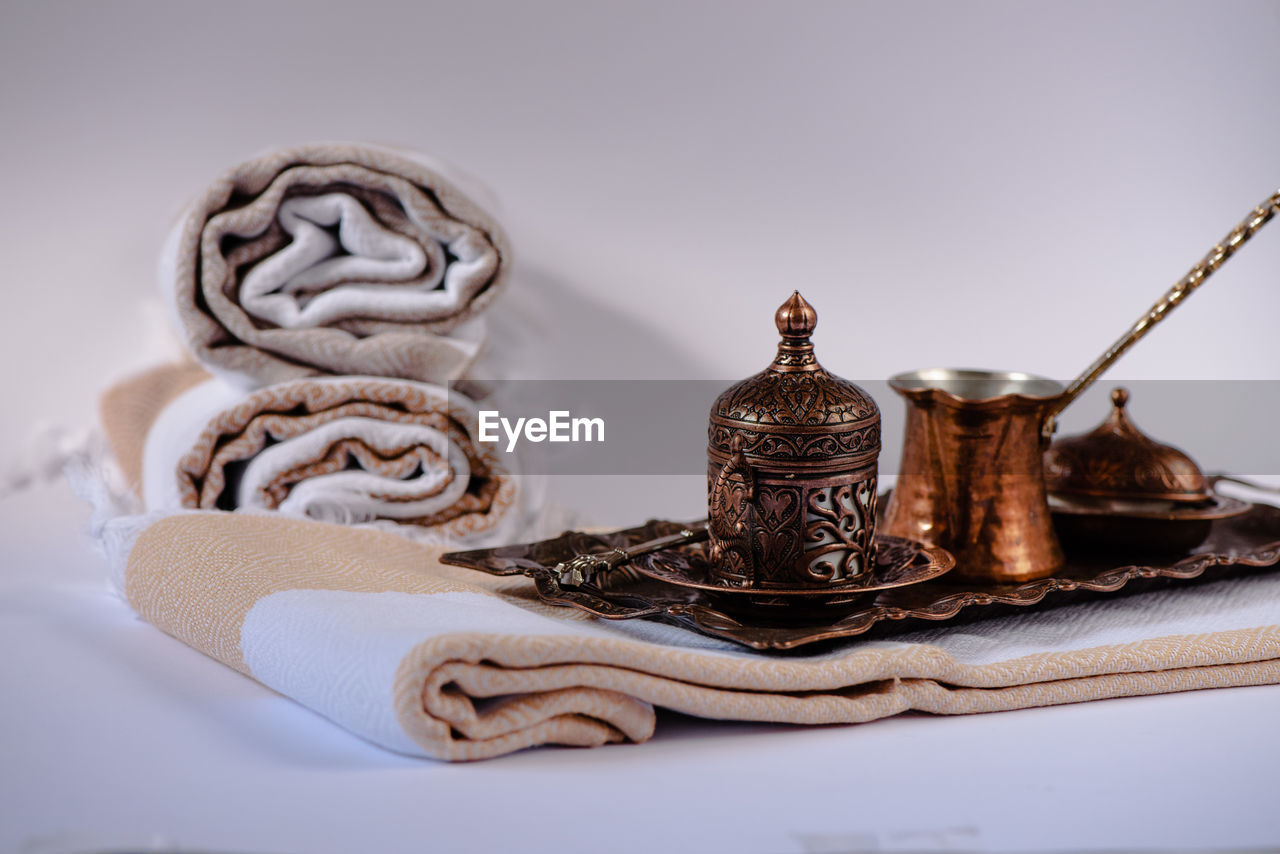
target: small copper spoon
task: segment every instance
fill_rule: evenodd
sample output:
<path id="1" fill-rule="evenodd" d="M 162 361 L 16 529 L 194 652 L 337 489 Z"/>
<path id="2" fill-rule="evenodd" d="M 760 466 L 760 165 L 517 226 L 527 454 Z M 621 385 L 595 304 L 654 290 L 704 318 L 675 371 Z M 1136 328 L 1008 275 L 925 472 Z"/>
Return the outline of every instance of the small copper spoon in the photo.
<path id="1" fill-rule="evenodd" d="M 561 586 L 577 586 L 591 582 L 597 575 L 611 571 L 631 561 L 636 557 L 658 551 L 703 540 L 709 536 L 705 523 L 684 528 L 676 533 L 653 539 L 627 548 L 615 548 L 601 553 L 582 553 L 558 563 L 553 569 Z"/>

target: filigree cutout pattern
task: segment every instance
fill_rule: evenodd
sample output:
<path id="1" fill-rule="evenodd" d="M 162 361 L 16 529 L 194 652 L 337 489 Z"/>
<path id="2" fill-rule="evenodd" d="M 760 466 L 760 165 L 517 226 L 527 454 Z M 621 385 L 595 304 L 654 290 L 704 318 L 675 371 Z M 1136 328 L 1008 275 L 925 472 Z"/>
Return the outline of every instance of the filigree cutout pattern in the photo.
<path id="1" fill-rule="evenodd" d="M 808 581 L 845 582 L 865 574 L 870 569 L 871 521 L 875 518 L 875 477 L 860 482 L 834 485 L 813 490 L 808 494 L 804 530 L 806 563 L 802 567 L 802 579 Z"/>

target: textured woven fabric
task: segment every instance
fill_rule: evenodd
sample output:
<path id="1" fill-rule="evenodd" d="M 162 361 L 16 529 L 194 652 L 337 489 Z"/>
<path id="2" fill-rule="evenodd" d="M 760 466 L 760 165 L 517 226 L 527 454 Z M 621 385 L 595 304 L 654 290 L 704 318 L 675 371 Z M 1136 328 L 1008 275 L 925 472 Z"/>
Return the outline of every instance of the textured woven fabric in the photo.
<path id="1" fill-rule="evenodd" d="M 237 166 L 215 181 L 187 210 L 167 241 L 160 268 L 161 283 L 191 353 L 210 370 L 244 388 L 319 374 L 376 375 L 439 383 L 459 376 L 477 355 L 484 341 L 482 321 L 473 316 L 498 296 L 511 259 L 506 237 L 497 223 L 436 170 L 417 158 L 366 146 L 316 145 L 278 151 Z"/>
<path id="2" fill-rule="evenodd" d="M 110 445 L 129 483 L 137 485 L 147 510 L 207 509 L 277 511 L 297 517 L 373 525 L 422 541 L 460 547 L 498 544 L 522 535 L 535 513 L 537 479 L 519 476 L 497 460 L 491 447 L 475 442 L 475 406 L 462 394 L 429 384 L 369 377 L 325 377 L 285 382 L 250 392 L 239 391 L 190 365 L 163 366 L 115 385 L 104 396 L 101 409 Z"/>
<path id="3" fill-rule="evenodd" d="M 496 578 L 439 563 L 440 550 L 379 532 L 267 516 L 197 512 L 146 520 L 121 520 L 131 533 L 116 537 L 117 578 L 130 604 L 150 623 L 377 744 L 401 752 L 453 760 L 480 759 L 543 744 L 590 745 L 650 738 L 656 705 L 705 718 L 819 724 L 864 722 L 912 709 L 937 714 L 988 712 L 1105 698 L 1280 682 L 1280 574 L 1270 573 L 931 630 L 886 640 L 850 641 L 815 654 L 766 655 L 655 622 L 593 620 L 581 612 L 541 604 L 524 578 Z"/>
<path id="4" fill-rule="evenodd" d="M 185 362 L 154 367 L 115 383 L 102 396 L 99 403 L 99 418 L 112 454 L 128 485 L 140 498 L 142 491 L 143 451 L 148 433 L 157 418 L 166 406 L 185 391 L 208 380 L 210 375 L 194 363 Z"/>

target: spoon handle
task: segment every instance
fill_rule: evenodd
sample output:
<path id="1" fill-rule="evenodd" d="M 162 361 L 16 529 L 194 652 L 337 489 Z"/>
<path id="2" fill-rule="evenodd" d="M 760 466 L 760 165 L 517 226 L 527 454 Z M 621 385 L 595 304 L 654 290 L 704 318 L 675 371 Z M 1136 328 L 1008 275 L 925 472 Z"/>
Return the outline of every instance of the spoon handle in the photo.
<path id="1" fill-rule="evenodd" d="M 668 548 L 700 541 L 708 538 L 707 525 L 699 523 L 674 533 L 625 548 L 614 548 L 606 552 L 578 554 L 557 564 L 553 569 L 561 585 L 576 586 L 589 582 L 602 573 L 606 573 L 640 556 Z"/>
<path id="2" fill-rule="evenodd" d="M 1280 493 L 1280 486 L 1263 484 L 1245 477 L 1235 475 L 1221 474 L 1208 474 L 1206 476 L 1211 487 L 1216 487 L 1217 483 L 1222 482 L 1228 482 L 1243 486 L 1250 489 L 1273 493 Z"/>
<path id="3" fill-rule="evenodd" d="M 1170 312 L 1192 293 L 1264 225 L 1280 211 L 1280 189 L 1257 207 L 1181 279 L 1142 317 L 1100 357 L 1072 382 L 1054 404 L 1048 422 L 1051 427 L 1054 417 L 1068 406 L 1123 354 L 1143 337 Z"/>

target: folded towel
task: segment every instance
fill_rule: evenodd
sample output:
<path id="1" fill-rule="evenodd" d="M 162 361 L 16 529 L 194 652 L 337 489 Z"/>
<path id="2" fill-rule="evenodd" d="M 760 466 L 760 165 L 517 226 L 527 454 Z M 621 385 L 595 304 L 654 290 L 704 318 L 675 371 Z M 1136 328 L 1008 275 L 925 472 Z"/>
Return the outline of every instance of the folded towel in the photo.
<path id="1" fill-rule="evenodd" d="M 439 382 L 459 377 L 483 344 L 483 324 L 474 315 L 496 297 L 504 281 L 511 253 L 500 226 L 437 171 L 417 159 L 376 148 L 341 145 L 316 145 L 275 152 L 232 168 L 188 208 L 169 237 L 161 262 L 161 284 L 192 354 L 210 370 L 246 388 L 316 374 L 360 374 Z"/>
<path id="2" fill-rule="evenodd" d="M 536 515 L 536 482 L 496 460 L 492 447 L 475 442 L 476 408 L 463 394 L 430 384 L 366 377 L 325 377 L 286 382 L 245 393 L 190 366 L 165 366 L 123 382 L 103 396 L 103 422 L 117 460 L 149 510 L 204 509 L 275 511 L 295 516 L 385 528 L 423 542 L 457 545 L 503 543 L 526 531 Z"/>
<path id="3" fill-rule="evenodd" d="M 122 518 L 108 527 L 106 539 L 120 589 L 141 616 L 182 641 L 318 712 L 372 742 L 402 753 L 453 760 L 481 759 L 543 744 L 588 745 L 649 739 L 655 727 L 655 705 L 705 718 L 819 724 L 868 721 L 912 709 L 939 714 L 985 712 L 1143 694 L 1280 682 L 1280 574 L 1268 573 L 917 632 L 887 640 L 855 640 L 808 655 L 763 655 L 671 626 L 641 621 L 608 622 L 539 602 L 523 577 L 497 578 L 439 563 L 440 550 L 379 532 L 269 516 L 194 512 L 158 518 Z"/>

